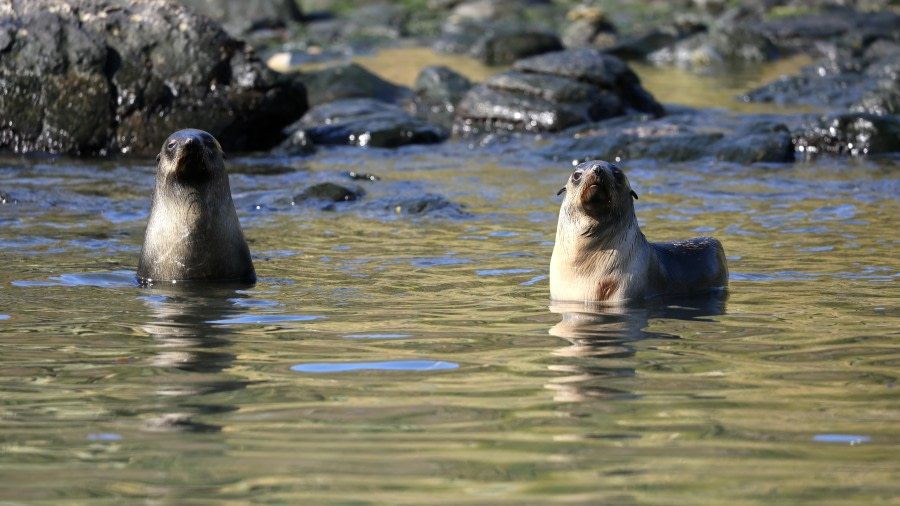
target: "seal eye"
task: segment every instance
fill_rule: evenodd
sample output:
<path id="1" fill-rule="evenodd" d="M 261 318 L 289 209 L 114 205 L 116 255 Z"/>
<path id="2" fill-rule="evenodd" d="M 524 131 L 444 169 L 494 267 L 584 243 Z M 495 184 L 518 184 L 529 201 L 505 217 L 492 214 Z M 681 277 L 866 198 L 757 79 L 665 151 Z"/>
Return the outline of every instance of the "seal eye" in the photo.
<path id="1" fill-rule="evenodd" d="M 572 174 L 572 180 L 575 181 L 579 181 L 581 177 L 582 173 L 582 171 L 577 171 Z"/>
<path id="2" fill-rule="evenodd" d="M 166 148 L 170 151 L 174 150 L 177 145 L 177 141 L 173 141 L 175 140 L 171 141 L 167 144 Z"/>

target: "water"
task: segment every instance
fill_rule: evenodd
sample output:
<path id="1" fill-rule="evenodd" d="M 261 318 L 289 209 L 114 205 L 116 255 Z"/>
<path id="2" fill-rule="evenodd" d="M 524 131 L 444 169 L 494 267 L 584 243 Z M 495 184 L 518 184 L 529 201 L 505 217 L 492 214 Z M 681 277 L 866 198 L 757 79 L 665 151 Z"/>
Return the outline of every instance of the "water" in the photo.
<path id="1" fill-rule="evenodd" d="M 233 502 L 376 504 L 889 504 L 898 497 L 898 269 L 898 160 L 826 159 L 787 166 L 737 166 L 715 162 L 665 165 L 643 160 L 622 163 L 639 195 L 637 214 L 648 238 L 661 241 L 710 234 L 722 240 L 729 258 L 732 285 L 727 299 L 675 300 L 622 309 L 550 304 L 546 279 L 562 185 L 572 167 L 540 158 L 514 145 L 472 151 L 463 143 L 395 150 L 329 149 L 305 160 L 236 155 L 228 160 L 233 192 L 260 279 L 254 287 L 138 287 L 132 282 L 153 184 L 152 160 L 87 160 L 9 157 L 0 158 L 0 188 L 16 201 L 0 208 L 0 502 L 215 504 Z M 364 183 L 367 199 L 332 211 L 291 205 L 292 196 L 314 181 L 339 181 L 347 170 L 376 173 L 384 180 Z M 399 189 L 411 194 L 433 192 L 465 205 L 467 215 L 411 217 L 364 205 Z"/>

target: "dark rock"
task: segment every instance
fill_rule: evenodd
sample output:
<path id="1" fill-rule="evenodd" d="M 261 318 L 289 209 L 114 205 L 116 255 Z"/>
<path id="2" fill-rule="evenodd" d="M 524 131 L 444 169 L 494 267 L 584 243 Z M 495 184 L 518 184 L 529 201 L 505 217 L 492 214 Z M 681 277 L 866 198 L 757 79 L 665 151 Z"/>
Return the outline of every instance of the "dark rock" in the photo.
<path id="1" fill-rule="evenodd" d="M 703 159 L 714 159 L 743 164 L 762 162 L 785 163 L 794 161 L 794 150 L 790 133 L 785 125 L 771 120 L 754 120 L 750 118 L 723 117 L 722 113 L 687 110 L 662 119 L 650 121 L 626 117 L 615 118 L 571 129 L 561 134 L 559 139 L 538 151 L 542 154 L 556 160 L 561 159 L 579 163 L 591 159 L 606 159 L 621 160 L 650 159 L 666 162 L 680 162 Z"/>
<path id="2" fill-rule="evenodd" d="M 298 80 L 280 77 L 265 67 L 242 42 L 230 38 L 219 25 L 180 6 L 159 0 L 129 4 L 128 8 L 101 0 L 11 0 L 0 13 L 1 32 L 14 39 L 7 43 L 0 64 L 0 118 L 7 119 L 0 127 L 0 147 L 20 152 L 31 151 L 63 152 L 73 154 L 102 154 L 113 151 L 143 155 L 156 153 L 163 138 L 186 125 L 210 131 L 227 150 L 267 149 L 281 140 L 280 130 L 306 110 L 305 90 Z"/>
<path id="3" fill-rule="evenodd" d="M 365 147 L 378 147 L 391 148 L 409 144 L 424 144 L 440 142 L 447 137 L 446 133 L 422 119 L 410 115 L 397 106 L 371 99 L 344 99 L 315 107 L 296 124 L 289 128 L 290 133 L 298 129 L 304 129 L 307 137 L 316 145 L 349 145 Z"/>
<path id="4" fill-rule="evenodd" d="M 766 31 L 757 24 L 747 22 L 745 18 L 746 14 L 742 9 L 732 9 L 713 23 L 708 29 L 647 55 L 647 59 L 658 64 L 672 64 L 687 67 L 702 67 L 725 63 L 759 63 L 769 61 L 779 56 L 778 50 Z"/>
<path id="5" fill-rule="evenodd" d="M 880 39 L 867 46 L 853 49 L 832 48 L 826 56 L 815 64 L 804 69 L 800 76 L 785 76 L 751 91 L 740 97 L 747 102 L 768 102 L 781 105 L 804 105 L 837 110 L 849 110 L 883 115 L 900 113 L 900 89 L 897 85 L 897 77 L 900 72 L 900 51 L 892 51 L 900 46 L 892 41 Z"/>
<path id="6" fill-rule="evenodd" d="M 611 39 L 610 35 L 616 33 L 616 29 L 612 22 L 608 19 L 605 12 L 601 9 L 596 7 L 579 6 L 569 11 L 567 15 L 567 22 L 561 38 L 565 48 L 576 48 L 592 46 L 602 46 L 604 37 Z"/>
<path id="7" fill-rule="evenodd" d="M 358 200 L 363 197 L 365 193 L 363 189 L 357 186 L 350 187 L 330 182 L 325 182 L 313 185 L 306 188 L 299 194 L 293 198 L 292 205 L 305 204 L 326 205 L 322 209 L 333 210 L 333 206 L 327 205 L 340 202 L 349 202 Z"/>
<path id="8" fill-rule="evenodd" d="M 299 4 L 294 0 L 176 0 L 181 4 L 198 13 L 206 16 L 222 24 L 234 37 L 250 31 L 263 28 L 283 27 L 292 22 L 298 23 L 303 21 L 303 15 Z"/>
<path id="9" fill-rule="evenodd" d="M 14 202 L 7 193 L 3 192 L 0 192 L 0 204 L 6 204 L 12 202 Z"/>
<path id="10" fill-rule="evenodd" d="M 679 23 L 670 25 L 653 28 L 645 32 L 617 37 L 611 45 L 602 48 L 605 52 L 627 60 L 642 60 L 652 53 L 675 43 L 690 36 L 705 30 L 704 26 L 692 23 Z"/>
<path id="11" fill-rule="evenodd" d="M 478 40 L 470 51 L 471 55 L 486 65 L 508 65 L 519 59 L 526 57 L 563 49 L 561 41 L 555 34 L 524 29 L 526 30 L 500 30 L 486 34 Z"/>
<path id="12" fill-rule="evenodd" d="M 845 7 L 836 7 L 822 13 L 787 17 L 761 22 L 758 27 L 782 50 L 812 52 L 813 48 L 824 41 L 836 41 L 842 39 L 851 45 L 865 45 L 878 38 L 897 40 L 900 26 L 900 14 L 889 10 L 883 10 L 876 12 L 864 12 Z"/>
<path id="13" fill-rule="evenodd" d="M 301 129 L 295 129 L 291 130 L 291 127 L 287 127 L 288 135 L 286 139 L 273 150 L 276 154 L 280 154 L 290 156 L 301 156 L 313 154 L 315 151 L 315 147 L 313 143 L 307 135 L 305 130 Z"/>
<path id="14" fill-rule="evenodd" d="M 372 181 L 372 182 L 381 180 L 381 177 L 375 174 L 369 173 L 360 173 L 353 171 L 348 171 L 343 174 L 347 177 L 352 180 L 359 180 Z"/>
<path id="15" fill-rule="evenodd" d="M 795 160 L 795 149 L 789 129 L 783 123 L 765 122 L 759 122 L 750 125 L 730 135 L 725 136 L 710 149 L 718 160 L 747 165 L 754 163 L 789 163 Z"/>
<path id="16" fill-rule="evenodd" d="M 581 123 L 621 115 L 628 111 L 637 111 L 659 116 L 664 115 L 664 109 L 641 85 L 637 76 L 623 61 L 594 49 L 578 49 L 551 53 L 517 61 L 512 70 L 493 76 L 471 90 L 459 105 L 457 112 L 457 129 L 463 133 L 474 133 L 481 130 L 516 130 L 537 132 L 556 131 Z"/>
<path id="17" fill-rule="evenodd" d="M 429 66 L 422 69 L 417 77 L 414 88 L 416 102 L 431 107 L 436 107 L 452 113 L 465 94 L 472 86 L 471 80 L 445 66 Z"/>
<path id="18" fill-rule="evenodd" d="M 408 197 L 409 196 L 393 197 L 386 197 L 376 203 L 384 209 L 398 214 L 417 215 L 441 215 L 445 217 L 460 218 L 470 216 L 461 205 L 446 199 L 442 196 L 436 194 L 426 193 L 420 196 Z"/>
<path id="19" fill-rule="evenodd" d="M 854 156 L 872 154 L 895 153 L 900 151 L 900 116 L 896 115 L 881 116 L 867 113 L 845 113 L 818 118 L 809 122 L 794 135 L 794 144 L 799 152 L 811 155 L 822 154 L 848 154 Z"/>
<path id="20" fill-rule="evenodd" d="M 412 92 L 407 88 L 393 84 L 384 80 L 357 64 L 352 63 L 329 67 L 321 70 L 303 73 L 302 79 L 307 89 L 309 104 L 314 106 L 349 98 L 371 98 L 390 103 L 397 103 L 411 98 Z"/>

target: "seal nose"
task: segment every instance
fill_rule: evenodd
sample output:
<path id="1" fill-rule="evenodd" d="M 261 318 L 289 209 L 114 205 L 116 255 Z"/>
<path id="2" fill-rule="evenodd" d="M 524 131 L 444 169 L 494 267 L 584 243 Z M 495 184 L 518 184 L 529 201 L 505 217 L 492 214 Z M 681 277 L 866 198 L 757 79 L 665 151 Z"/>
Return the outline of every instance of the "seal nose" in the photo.
<path id="1" fill-rule="evenodd" d="M 599 176 L 602 171 L 602 166 L 599 164 L 595 164 L 591 166 L 591 170 L 594 174 Z"/>

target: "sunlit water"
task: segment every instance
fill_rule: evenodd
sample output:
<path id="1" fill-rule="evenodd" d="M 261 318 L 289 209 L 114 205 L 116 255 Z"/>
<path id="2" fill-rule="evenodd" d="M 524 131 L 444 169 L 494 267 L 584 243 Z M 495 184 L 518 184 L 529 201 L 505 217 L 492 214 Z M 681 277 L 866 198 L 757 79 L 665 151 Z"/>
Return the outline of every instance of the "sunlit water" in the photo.
<path id="1" fill-rule="evenodd" d="M 646 161 L 622 162 L 638 194 L 638 218 L 651 241 L 712 234 L 722 240 L 729 258 L 731 285 L 727 300 L 669 300 L 623 310 L 549 304 L 547 274 L 560 197 L 554 196 L 572 168 L 513 146 L 478 151 L 453 143 L 397 150 L 327 149 L 310 158 L 233 157 L 228 160 L 232 189 L 260 279 L 254 287 L 140 288 L 132 282 L 153 184 L 153 161 L 7 157 L 0 159 L 0 187 L 13 201 L 0 209 L 0 501 L 185 504 L 243 502 L 372 504 L 889 504 L 898 497 L 898 276 L 897 231 L 900 161 L 887 160 L 823 160 L 792 165 L 743 167 L 712 162 L 664 165 Z M 314 181 L 343 182 L 347 170 L 376 173 L 383 181 L 362 183 L 366 198 L 330 211 L 292 205 L 292 197 Z M 366 205 L 396 191 L 438 194 L 465 205 L 467 216 L 409 216 Z"/>

